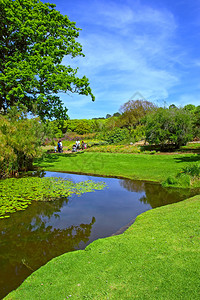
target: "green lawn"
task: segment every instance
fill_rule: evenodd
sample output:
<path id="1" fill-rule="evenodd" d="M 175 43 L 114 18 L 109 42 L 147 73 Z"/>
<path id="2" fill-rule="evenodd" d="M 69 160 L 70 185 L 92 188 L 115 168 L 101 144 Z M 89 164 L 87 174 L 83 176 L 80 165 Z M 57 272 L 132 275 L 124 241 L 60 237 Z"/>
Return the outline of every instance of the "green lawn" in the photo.
<path id="1" fill-rule="evenodd" d="M 200 299 L 200 196 L 196 196 L 185 201 L 148 211 L 137 217 L 136 221 L 126 232 L 121 235 L 95 241 L 84 250 L 68 253 L 54 259 L 28 277 L 19 288 L 8 295 L 5 299 L 44 299 L 48 300 L 81 299 L 120 299 L 124 300 L 141 299 L 175 300 L 180 299 L 190 300 Z"/>
<path id="2" fill-rule="evenodd" d="M 45 170 L 52 171 L 77 172 L 110 176 L 119 176 L 134 179 L 156 181 L 161 182 L 166 179 L 170 175 L 175 176 L 180 169 L 191 163 L 200 162 L 200 154 L 184 154 L 162 155 L 138 154 L 103 153 L 87 152 L 78 152 L 80 153 L 58 154 L 49 154 L 43 159 L 39 159 L 35 162 L 35 166 L 43 167 Z"/>
<path id="3" fill-rule="evenodd" d="M 45 299 L 49 300 L 80 299 L 111 299 L 122 300 L 142 299 L 175 300 L 180 299 L 191 300 L 200 299 L 200 195 L 182 202 L 154 209 L 146 212 L 137 217 L 136 222 L 125 232 L 121 235 L 95 241 L 84 250 L 68 253 L 54 259 L 32 274 L 19 288 L 8 295 L 5 299 Z M 200 154 L 149 155 L 145 154 L 129 154 L 80 152 L 73 154 L 49 154 L 43 159 L 38 159 L 34 164 L 49 171 L 76 172 L 112 176 L 120 176 L 128 178 L 161 182 L 169 176 L 174 176 L 186 165 L 200 161 Z"/>

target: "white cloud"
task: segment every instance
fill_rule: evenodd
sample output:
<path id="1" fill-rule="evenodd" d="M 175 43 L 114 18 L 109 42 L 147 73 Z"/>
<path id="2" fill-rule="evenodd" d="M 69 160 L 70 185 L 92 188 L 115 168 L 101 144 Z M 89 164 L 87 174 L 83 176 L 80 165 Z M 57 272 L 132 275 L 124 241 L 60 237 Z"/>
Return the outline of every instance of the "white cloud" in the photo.
<path id="1" fill-rule="evenodd" d="M 83 46 L 83 51 L 86 56 L 85 58 L 75 58 L 70 64 L 73 66 L 79 66 L 79 74 L 89 77 L 93 91 L 96 97 L 95 108 L 107 105 L 107 114 L 112 110 L 117 111 L 124 102 L 129 100 L 134 93 L 138 91 L 148 99 L 154 99 L 154 101 L 161 101 L 169 96 L 170 90 L 178 84 L 181 80 L 180 75 L 175 66 L 182 63 L 183 52 L 180 51 L 176 43 L 176 35 L 177 25 L 174 17 L 172 13 L 166 10 L 161 10 L 153 8 L 147 5 L 143 5 L 138 2 L 130 2 L 126 1 L 122 4 L 117 1 L 89 1 L 86 8 L 81 1 L 82 13 L 80 7 L 77 13 L 80 27 L 84 28 L 84 24 L 90 25 L 81 32 L 79 41 Z M 81 108 L 81 112 L 84 112 L 84 107 L 89 114 L 88 105 L 90 98 L 80 96 L 78 102 L 68 99 L 66 102 L 68 107 L 74 110 L 76 106 Z M 64 62 L 68 65 L 69 59 L 65 58 Z M 99 110 L 95 113 L 99 116 Z M 89 112 L 94 113 L 93 109 Z"/>

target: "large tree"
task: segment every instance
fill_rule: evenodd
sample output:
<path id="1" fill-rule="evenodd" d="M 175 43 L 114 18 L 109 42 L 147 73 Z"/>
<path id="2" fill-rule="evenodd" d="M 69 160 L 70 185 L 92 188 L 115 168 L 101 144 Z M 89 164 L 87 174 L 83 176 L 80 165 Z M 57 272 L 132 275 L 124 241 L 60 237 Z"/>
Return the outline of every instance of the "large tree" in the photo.
<path id="1" fill-rule="evenodd" d="M 75 40 L 79 35 L 79 28 L 75 28 L 75 23 L 70 21 L 67 16 L 63 16 L 60 12 L 56 10 L 54 4 L 43 3 L 39 0 L 0 0 L 0 99 L 0 110 L 6 112 L 8 108 L 12 106 L 16 103 L 20 103 L 26 106 L 29 111 L 36 111 L 41 117 L 53 118 L 65 118 L 67 110 L 63 108 L 61 99 L 56 95 L 60 92 L 73 92 L 85 95 L 90 95 L 93 101 L 94 97 L 89 84 L 89 80 L 84 76 L 81 78 L 77 77 L 77 69 L 62 65 L 63 56 L 67 55 L 72 58 L 79 56 L 85 56 L 82 52 L 82 46 Z"/>
<path id="2" fill-rule="evenodd" d="M 126 127 L 130 129 L 134 128 L 135 127 L 140 124 L 140 120 L 147 114 L 150 112 L 154 111 L 156 108 L 156 106 L 151 102 L 144 100 L 129 100 L 129 101 L 123 104 L 120 108 L 121 115 L 119 117 L 119 126 L 122 127 Z"/>
<path id="3" fill-rule="evenodd" d="M 160 108 L 154 113 L 147 116 L 146 121 L 146 139 L 150 144 L 154 144 L 159 145 L 164 148 L 174 147 L 178 148 L 183 145 L 192 140 L 192 126 L 191 113 L 181 108 L 174 108 Z"/>

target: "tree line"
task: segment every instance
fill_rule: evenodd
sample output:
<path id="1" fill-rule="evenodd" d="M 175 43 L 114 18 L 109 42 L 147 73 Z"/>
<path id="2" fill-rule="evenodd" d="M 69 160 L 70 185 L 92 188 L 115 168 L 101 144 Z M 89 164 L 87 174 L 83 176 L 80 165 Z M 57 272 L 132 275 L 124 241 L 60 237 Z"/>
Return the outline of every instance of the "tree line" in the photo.
<path id="1" fill-rule="evenodd" d="M 164 147 L 180 148 L 179 147 L 194 139 L 200 139 L 200 106 L 189 104 L 183 107 L 177 107 L 171 104 L 168 108 L 164 107 L 159 107 L 148 101 L 144 100 L 130 100 L 122 105 L 120 108 L 120 112 L 116 117 L 116 114 L 105 119 L 104 118 L 94 119 L 86 119 L 64 120 L 60 121 L 58 120 L 50 122 L 51 129 L 55 134 L 61 135 L 67 132 L 76 132 L 77 134 L 98 133 L 101 138 L 105 140 L 116 142 L 113 138 L 108 139 L 108 136 L 116 135 L 121 136 L 119 140 L 125 140 L 132 136 L 132 141 L 136 141 L 143 138 L 144 139 L 151 144 L 160 145 Z"/>

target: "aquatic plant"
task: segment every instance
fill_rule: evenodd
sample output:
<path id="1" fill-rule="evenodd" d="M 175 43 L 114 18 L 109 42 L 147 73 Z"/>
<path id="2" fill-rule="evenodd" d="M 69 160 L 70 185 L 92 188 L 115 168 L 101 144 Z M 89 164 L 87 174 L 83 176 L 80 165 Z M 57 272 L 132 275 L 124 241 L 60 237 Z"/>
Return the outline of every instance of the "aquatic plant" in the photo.
<path id="1" fill-rule="evenodd" d="M 106 186 L 104 182 L 95 182 L 91 180 L 85 181 L 78 183 L 73 183 L 72 181 L 59 178 L 55 177 L 47 177 L 43 178 L 33 177 L 29 177 L 27 178 L 18 178 L 20 179 L 13 178 L 7 179 L 0 181 L 0 218 L 5 218 L 10 216 L 10 214 L 17 211 L 26 209 L 31 202 L 32 201 L 50 201 L 60 199 L 58 198 L 68 197 L 74 194 L 80 195 L 84 193 L 102 189 Z"/>

